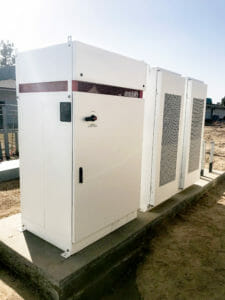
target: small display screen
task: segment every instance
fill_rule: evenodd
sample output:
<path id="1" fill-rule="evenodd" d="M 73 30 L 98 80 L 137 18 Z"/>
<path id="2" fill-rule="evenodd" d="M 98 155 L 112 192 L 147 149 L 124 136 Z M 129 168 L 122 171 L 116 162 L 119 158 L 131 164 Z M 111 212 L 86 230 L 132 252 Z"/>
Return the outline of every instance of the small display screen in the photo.
<path id="1" fill-rule="evenodd" d="M 60 102 L 60 121 L 65 122 L 71 122 L 71 102 Z"/>

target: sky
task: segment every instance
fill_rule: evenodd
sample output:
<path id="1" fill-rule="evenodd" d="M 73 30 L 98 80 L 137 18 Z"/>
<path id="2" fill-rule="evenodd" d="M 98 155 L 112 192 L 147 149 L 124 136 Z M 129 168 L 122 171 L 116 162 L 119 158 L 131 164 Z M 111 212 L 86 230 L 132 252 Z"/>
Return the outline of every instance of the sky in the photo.
<path id="1" fill-rule="evenodd" d="M 208 84 L 208 97 L 212 97 L 214 102 L 220 101 L 225 94 L 225 0 L 128 0 L 10 0 L 1 2 L 0 33 L 0 39 L 8 40 L 14 43 L 16 48 L 20 51 L 66 42 L 68 34 L 72 36 L 73 40 L 77 40 L 147 62 L 152 66 L 162 67 L 180 74 L 202 80 Z"/>

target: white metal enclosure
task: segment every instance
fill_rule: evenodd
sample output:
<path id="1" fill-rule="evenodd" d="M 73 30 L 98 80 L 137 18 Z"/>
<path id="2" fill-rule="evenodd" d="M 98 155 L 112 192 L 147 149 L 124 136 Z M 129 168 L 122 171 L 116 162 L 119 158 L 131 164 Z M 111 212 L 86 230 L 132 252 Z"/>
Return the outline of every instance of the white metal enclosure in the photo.
<path id="1" fill-rule="evenodd" d="M 179 182 L 181 161 L 182 141 L 182 123 L 184 104 L 184 84 L 185 80 L 178 74 L 158 68 L 153 68 L 150 72 L 147 82 L 146 90 L 144 95 L 145 101 L 143 146 L 142 165 L 141 196 L 140 209 L 145 212 L 149 207 L 154 206 L 164 201 L 179 191 Z"/>
<path id="2" fill-rule="evenodd" d="M 153 137 L 155 120 L 156 106 L 156 101 L 157 79 L 158 69 L 154 68 L 150 68 L 148 65 L 146 80 L 146 88 L 144 92 L 144 97 L 145 101 L 144 106 L 144 118 L 143 133 L 142 156 L 142 161 L 141 184 L 140 209 L 140 210 L 144 212 L 149 208 L 150 204 L 151 193 L 152 181 L 152 177 L 155 174 L 151 174 L 156 170 L 153 170 Z"/>
<path id="3" fill-rule="evenodd" d="M 77 42 L 68 41 L 68 43 L 31 51 L 19 53 L 16 60 L 17 83 L 19 110 L 19 125 L 22 219 L 23 228 L 28 230 L 63 250 L 65 258 L 78 251 L 136 217 L 140 196 L 141 160 L 144 103 L 142 95 L 146 79 L 146 64 L 123 56 Z"/>
<path id="4" fill-rule="evenodd" d="M 195 183 L 200 177 L 201 160 L 202 148 L 202 144 L 204 129 L 205 110 L 206 106 L 207 89 L 207 85 L 200 81 L 190 78 L 186 78 L 185 85 L 185 111 L 183 140 L 182 163 L 180 181 L 180 188 L 186 188 L 191 185 Z"/>

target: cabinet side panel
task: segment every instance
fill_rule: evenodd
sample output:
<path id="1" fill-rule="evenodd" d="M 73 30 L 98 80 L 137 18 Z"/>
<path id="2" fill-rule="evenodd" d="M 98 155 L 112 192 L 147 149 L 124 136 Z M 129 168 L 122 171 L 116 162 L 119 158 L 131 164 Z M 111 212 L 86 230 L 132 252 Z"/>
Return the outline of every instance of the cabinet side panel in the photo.
<path id="1" fill-rule="evenodd" d="M 177 154 L 178 147 L 179 127 L 180 116 L 181 104 L 181 96 L 177 95 L 174 95 L 166 93 L 165 96 L 164 111 L 163 120 L 162 143 L 161 153 L 160 172 L 160 186 L 161 186 L 175 180 L 176 178 Z"/>
<path id="2" fill-rule="evenodd" d="M 186 101 L 188 100 L 187 106 L 188 108 L 188 113 L 186 117 L 186 122 L 188 130 L 188 134 L 186 136 L 186 144 L 184 143 L 185 148 L 183 154 L 186 161 L 183 171 L 184 185 L 183 183 L 182 188 L 186 188 L 194 183 L 199 180 L 200 176 L 200 170 L 202 151 L 202 143 L 204 128 L 205 109 L 206 103 L 207 90 L 207 86 L 202 82 L 192 79 L 188 79 L 189 87 L 189 95 Z"/>
<path id="3" fill-rule="evenodd" d="M 43 186 L 43 180 L 42 137 L 43 124 L 42 119 L 43 111 L 41 99 L 35 98 L 33 94 L 25 95 L 21 94 L 19 102 L 19 126 L 20 158 L 20 177 L 21 199 L 21 204 L 22 218 L 32 222 L 39 227 L 44 227 L 44 209 Z"/>
<path id="4" fill-rule="evenodd" d="M 202 127 L 203 119 L 204 103 L 205 99 L 200 99 L 194 98 L 193 101 L 192 119 L 190 143 L 189 160 L 189 164 L 188 171 L 189 173 L 199 169 L 200 159 L 200 154 L 202 138 Z"/>
<path id="5" fill-rule="evenodd" d="M 184 88 L 185 80 L 181 76 L 165 70 L 160 70 L 158 77 L 158 92 L 157 101 L 160 108 L 157 117 L 158 118 L 155 129 L 157 133 L 157 141 L 154 145 L 155 157 L 156 161 L 154 170 L 156 179 L 155 182 L 155 194 L 151 202 L 156 205 L 166 200 L 179 191 L 180 170 L 181 162 L 182 140 L 183 115 L 184 99 Z"/>
<path id="6" fill-rule="evenodd" d="M 67 80 L 68 76 L 68 71 L 70 67 L 70 62 L 68 54 L 68 48 L 67 44 L 62 44 L 39 49 L 37 49 L 20 53 L 19 54 L 16 60 L 16 72 L 17 80 L 19 84 L 30 83 L 51 82 L 58 81 Z"/>
<path id="7" fill-rule="evenodd" d="M 60 103 L 66 102 L 68 103 L 67 93 L 50 93 L 43 95 L 45 103 L 43 113 L 43 124 L 44 170 L 44 183 L 45 207 L 46 231 L 57 243 L 63 249 L 70 248 L 71 234 L 71 215 L 72 193 L 72 188 L 71 184 L 72 178 L 72 122 L 66 122 L 60 121 Z"/>
<path id="8" fill-rule="evenodd" d="M 142 154 L 142 163 L 141 184 L 141 188 L 140 207 L 141 211 L 147 211 L 149 204 L 150 206 L 151 188 L 152 173 L 153 161 L 153 154 L 154 132 L 154 124 L 155 122 L 156 104 L 155 102 L 156 94 L 157 72 L 153 69 L 148 74 L 146 82 L 146 90 L 144 93 L 144 120 L 143 131 Z"/>
<path id="9" fill-rule="evenodd" d="M 70 248 L 71 238 L 71 216 L 72 188 L 71 184 L 72 178 L 72 122 L 60 122 L 60 102 L 68 101 L 67 93 L 52 93 L 20 94 L 20 147 L 21 169 L 21 186 L 22 216 L 27 229 L 63 250 Z"/>

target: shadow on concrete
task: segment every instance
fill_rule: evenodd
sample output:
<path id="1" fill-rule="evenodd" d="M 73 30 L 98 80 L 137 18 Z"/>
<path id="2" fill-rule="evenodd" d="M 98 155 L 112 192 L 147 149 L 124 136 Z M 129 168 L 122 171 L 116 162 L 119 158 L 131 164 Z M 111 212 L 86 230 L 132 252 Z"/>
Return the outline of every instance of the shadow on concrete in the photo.
<path id="1" fill-rule="evenodd" d="M 19 187 L 19 179 L 16 179 L 12 180 L 4 182 L 5 181 L 1 182 L 0 183 L 0 191 L 6 191 L 16 189 L 20 188 Z"/>
<path id="2" fill-rule="evenodd" d="M 209 182 L 212 180 L 210 177 L 205 176 L 200 178 L 203 180 Z"/>
<path id="3" fill-rule="evenodd" d="M 8 299 L 17 299 L 19 295 L 22 299 L 27 300 L 41 300 L 41 297 L 38 290 L 33 288 L 33 286 L 29 285 L 29 282 L 27 281 L 22 280 L 17 274 L 15 274 L 11 271 L 10 271 L 5 268 L 0 263 L 0 278 L 2 282 L 4 285 L 4 292 L 7 300 Z M 1 290 L 1 286 L 0 284 L 0 288 Z"/>
<path id="4" fill-rule="evenodd" d="M 119 284 L 118 284 L 113 288 L 115 289 L 111 291 L 106 295 L 101 298 L 101 300 L 121 300 L 142 300 L 142 298 L 138 290 L 136 283 L 136 278 L 135 273 L 127 277 L 122 279 Z"/>

